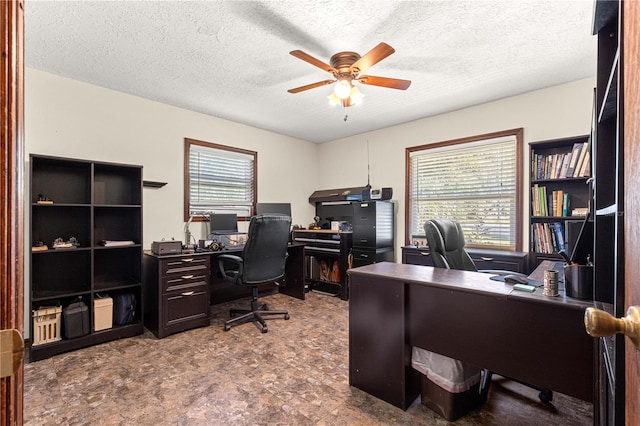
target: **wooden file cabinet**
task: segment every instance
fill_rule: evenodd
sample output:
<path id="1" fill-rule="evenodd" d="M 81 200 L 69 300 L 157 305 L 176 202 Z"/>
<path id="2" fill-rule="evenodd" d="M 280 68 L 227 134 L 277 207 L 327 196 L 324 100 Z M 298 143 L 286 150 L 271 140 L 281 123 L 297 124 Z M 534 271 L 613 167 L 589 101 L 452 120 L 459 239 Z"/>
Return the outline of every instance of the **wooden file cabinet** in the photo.
<path id="1" fill-rule="evenodd" d="M 144 325 L 158 337 L 162 338 L 174 333 L 202 326 L 208 326 L 210 322 L 210 256 L 206 254 L 202 255 L 195 254 L 168 256 L 158 256 L 145 251 L 144 262 L 144 285 L 145 297 L 148 297 L 144 317 Z"/>

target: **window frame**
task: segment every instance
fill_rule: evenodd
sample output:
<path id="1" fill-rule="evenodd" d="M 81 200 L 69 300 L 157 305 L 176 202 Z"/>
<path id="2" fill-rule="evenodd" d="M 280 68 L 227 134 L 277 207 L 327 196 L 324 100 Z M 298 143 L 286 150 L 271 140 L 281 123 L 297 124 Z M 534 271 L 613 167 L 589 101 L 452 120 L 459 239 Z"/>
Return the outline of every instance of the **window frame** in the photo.
<path id="1" fill-rule="evenodd" d="M 190 171 L 190 149 L 192 145 L 196 145 L 219 150 L 244 154 L 249 155 L 253 157 L 253 198 L 251 206 L 251 214 L 255 213 L 258 196 L 257 176 L 258 168 L 258 156 L 257 152 L 249 150 L 189 138 L 184 138 L 184 221 L 187 222 L 190 216 Z M 199 222 L 208 221 L 208 217 L 204 216 L 194 216 L 192 219 L 193 222 Z M 250 216 L 238 216 L 238 221 L 246 221 L 250 219 Z"/>
<path id="2" fill-rule="evenodd" d="M 495 247 L 490 249 L 496 250 L 513 251 L 521 251 L 523 246 L 523 204 L 523 150 L 524 128 L 513 129 L 449 140 L 405 148 L 405 245 L 411 244 L 411 178 L 410 174 L 411 166 L 411 153 L 418 151 L 460 145 L 492 139 L 512 136 L 516 138 L 515 191 L 515 246 L 512 248 L 503 248 Z"/>

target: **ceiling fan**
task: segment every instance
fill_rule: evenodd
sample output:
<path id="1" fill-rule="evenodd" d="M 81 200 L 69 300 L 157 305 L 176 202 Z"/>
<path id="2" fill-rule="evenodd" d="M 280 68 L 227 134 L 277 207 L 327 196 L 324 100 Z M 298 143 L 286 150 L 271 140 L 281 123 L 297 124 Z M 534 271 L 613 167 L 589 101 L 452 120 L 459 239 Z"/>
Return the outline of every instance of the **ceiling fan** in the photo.
<path id="1" fill-rule="evenodd" d="M 356 104 L 363 96 L 353 84 L 354 81 L 364 84 L 404 90 L 410 86 L 411 81 L 363 74 L 372 66 L 394 53 L 394 49 L 386 43 L 382 42 L 361 57 L 358 53 L 346 51 L 334 54 L 330 59 L 330 65 L 323 62 L 300 50 L 291 51 L 290 54 L 332 74 L 334 78 L 302 86 L 287 91 L 291 93 L 296 93 L 338 82 L 334 91 L 329 97 L 332 102 L 346 107 Z"/>

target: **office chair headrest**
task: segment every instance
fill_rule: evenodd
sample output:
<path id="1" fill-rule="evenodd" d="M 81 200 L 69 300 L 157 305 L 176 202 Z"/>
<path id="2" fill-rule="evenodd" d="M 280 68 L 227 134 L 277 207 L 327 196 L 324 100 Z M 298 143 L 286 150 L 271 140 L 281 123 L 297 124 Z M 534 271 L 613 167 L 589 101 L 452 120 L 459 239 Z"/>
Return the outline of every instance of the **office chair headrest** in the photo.
<path id="1" fill-rule="evenodd" d="M 439 238 L 437 238 L 437 244 L 444 249 L 443 252 L 450 252 L 465 248 L 465 243 L 464 235 L 463 233 L 460 224 L 448 219 L 429 220 L 425 225 L 430 224 L 438 230 Z M 433 250 L 440 251 L 440 247 L 434 247 Z"/>

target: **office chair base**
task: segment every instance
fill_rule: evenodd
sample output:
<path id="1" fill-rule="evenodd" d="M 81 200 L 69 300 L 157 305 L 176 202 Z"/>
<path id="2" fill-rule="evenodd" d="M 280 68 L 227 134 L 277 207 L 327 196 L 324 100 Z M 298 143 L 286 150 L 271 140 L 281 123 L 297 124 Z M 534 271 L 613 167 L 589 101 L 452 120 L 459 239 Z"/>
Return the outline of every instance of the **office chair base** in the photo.
<path id="1" fill-rule="evenodd" d="M 544 403 L 551 403 L 553 400 L 553 392 L 549 389 L 541 387 L 510 378 L 507 379 L 515 381 L 526 386 L 540 391 L 538 395 L 539 399 Z M 493 372 L 484 369 L 481 384 L 480 393 L 482 401 L 486 401 L 488 395 L 489 387 L 491 383 Z"/>
<path id="2" fill-rule="evenodd" d="M 251 301 L 251 309 L 231 309 L 230 312 L 231 319 L 225 322 L 224 331 L 230 331 L 231 327 L 249 322 L 254 322 L 258 324 L 262 333 L 268 333 L 268 328 L 265 320 L 275 316 L 283 316 L 285 320 L 289 320 L 290 317 L 287 311 L 281 310 L 270 310 L 266 304 L 257 305 L 259 304 L 255 301 Z"/>

